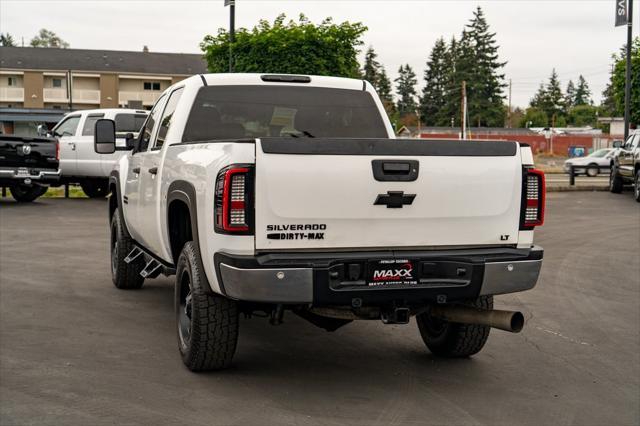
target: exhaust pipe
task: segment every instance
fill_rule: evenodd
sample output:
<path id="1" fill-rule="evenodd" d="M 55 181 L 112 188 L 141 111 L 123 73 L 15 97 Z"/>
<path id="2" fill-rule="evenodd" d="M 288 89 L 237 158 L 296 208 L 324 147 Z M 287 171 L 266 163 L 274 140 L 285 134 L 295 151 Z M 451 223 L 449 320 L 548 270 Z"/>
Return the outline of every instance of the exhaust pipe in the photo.
<path id="1" fill-rule="evenodd" d="M 448 306 L 435 306 L 428 312 L 432 316 L 437 317 L 451 322 L 469 324 L 483 325 L 515 333 L 519 332 L 523 329 L 524 323 L 524 317 L 521 312 L 500 310 L 484 310 L 461 306 L 450 305 Z"/>

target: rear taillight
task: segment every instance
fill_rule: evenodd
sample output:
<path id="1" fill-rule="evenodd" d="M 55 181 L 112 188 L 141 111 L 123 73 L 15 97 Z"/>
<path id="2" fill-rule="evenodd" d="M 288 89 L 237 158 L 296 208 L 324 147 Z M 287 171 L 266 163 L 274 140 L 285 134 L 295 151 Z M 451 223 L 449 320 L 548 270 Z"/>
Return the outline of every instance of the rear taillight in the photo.
<path id="1" fill-rule="evenodd" d="M 253 169 L 251 165 L 232 165 L 221 170 L 217 177 L 215 193 L 215 202 L 214 227 L 216 232 L 221 233 L 229 233 L 245 235 L 253 234 L 253 210 L 252 189 L 253 185 L 252 172 Z"/>
<path id="2" fill-rule="evenodd" d="M 60 161 L 60 143 L 56 141 L 56 160 Z"/>
<path id="3" fill-rule="evenodd" d="M 526 168 L 523 171 L 523 190 L 522 195 L 521 224 L 520 229 L 532 229 L 536 226 L 540 226 L 544 223 L 545 201 L 546 193 L 544 173 L 541 170 Z"/>

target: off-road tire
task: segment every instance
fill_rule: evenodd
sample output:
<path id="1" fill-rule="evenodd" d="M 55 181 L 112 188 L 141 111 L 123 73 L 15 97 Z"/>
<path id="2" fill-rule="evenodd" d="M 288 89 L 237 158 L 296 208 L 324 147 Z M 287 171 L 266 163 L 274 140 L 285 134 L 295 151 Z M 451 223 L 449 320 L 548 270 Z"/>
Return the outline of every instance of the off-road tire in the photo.
<path id="1" fill-rule="evenodd" d="M 591 165 L 587 166 L 585 173 L 588 177 L 596 177 L 599 173 L 599 167 L 595 164 L 589 164 Z"/>
<path id="2" fill-rule="evenodd" d="M 145 265 L 143 255 L 141 255 L 130 263 L 126 263 L 124 259 L 134 249 L 134 243 L 132 239 L 126 235 L 122 221 L 119 213 L 119 209 L 116 209 L 113 214 L 111 222 L 110 243 L 112 280 L 114 285 L 119 289 L 140 289 L 144 283 L 144 279 L 140 274 Z"/>
<path id="3" fill-rule="evenodd" d="M 105 198 L 109 191 L 108 180 L 100 179 L 95 179 L 93 180 L 88 180 L 81 182 L 81 186 L 84 193 L 90 198 Z"/>
<path id="4" fill-rule="evenodd" d="M 611 193 L 621 193 L 623 190 L 624 184 L 622 179 L 618 174 L 617 167 L 613 166 L 611 169 L 610 178 L 609 189 Z"/>
<path id="5" fill-rule="evenodd" d="M 635 171 L 634 182 L 634 197 L 637 202 L 640 202 L 640 169 L 639 169 Z"/>
<path id="6" fill-rule="evenodd" d="M 468 357 L 477 353 L 483 348 L 489 336 L 490 327 L 478 325 L 455 323 L 433 318 L 429 316 L 428 312 L 419 314 L 416 318 L 420 334 L 425 344 L 432 354 L 442 357 L 453 358 Z M 493 296 L 484 296 L 474 300 L 462 303 L 463 305 L 481 309 L 489 310 L 493 308 Z"/>
<path id="7" fill-rule="evenodd" d="M 230 365 L 236 350 L 239 327 L 239 313 L 236 301 L 231 300 L 219 295 L 207 292 L 207 280 L 202 265 L 199 250 L 196 244 L 192 242 L 186 242 L 177 261 L 175 295 L 175 308 L 179 350 L 184 364 L 192 371 L 204 371 L 224 369 Z"/>
<path id="8" fill-rule="evenodd" d="M 42 195 L 47 192 L 48 188 L 44 186 L 35 185 L 31 186 L 21 185 L 12 185 L 10 189 L 12 197 L 18 202 L 22 203 L 31 202 L 38 198 Z"/>

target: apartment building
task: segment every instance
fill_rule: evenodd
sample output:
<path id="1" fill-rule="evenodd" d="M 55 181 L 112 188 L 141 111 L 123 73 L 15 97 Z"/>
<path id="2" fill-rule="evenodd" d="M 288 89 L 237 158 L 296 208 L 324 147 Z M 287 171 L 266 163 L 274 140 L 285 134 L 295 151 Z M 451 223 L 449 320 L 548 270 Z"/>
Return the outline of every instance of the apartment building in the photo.
<path id="1" fill-rule="evenodd" d="M 194 74 L 206 72 L 206 64 L 200 54 L 160 53 L 145 51 L 121 51 L 20 47 L 0 47 L 0 133 L 33 134 L 36 124 L 56 122 L 67 111 L 81 109 L 125 107 L 149 109 L 158 98 L 162 91 L 172 84 Z"/>

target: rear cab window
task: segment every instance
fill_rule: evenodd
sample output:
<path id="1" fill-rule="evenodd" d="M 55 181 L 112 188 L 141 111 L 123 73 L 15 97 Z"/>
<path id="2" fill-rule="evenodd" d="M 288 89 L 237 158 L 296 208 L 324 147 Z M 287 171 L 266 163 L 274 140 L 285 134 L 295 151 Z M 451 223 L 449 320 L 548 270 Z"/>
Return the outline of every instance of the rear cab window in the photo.
<path id="1" fill-rule="evenodd" d="M 85 119 L 85 120 L 82 131 L 82 136 L 94 136 L 95 124 L 99 118 L 100 119 L 104 118 L 104 114 L 89 114 Z"/>
<path id="2" fill-rule="evenodd" d="M 200 88 L 192 107 L 183 136 L 183 142 L 264 137 L 278 137 L 387 138 L 388 134 L 383 119 L 372 95 L 368 91 L 317 87 L 251 85 L 247 86 L 208 86 Z"/>
<path id="3" fill-rule="evenodd" d="M 128 133 L 133 133 L 135 136 L 139 133 L 147 117 L 147 114 L 141 113 L 119 113 L 114 116 L 116 132 L 119 136 Z"/>

